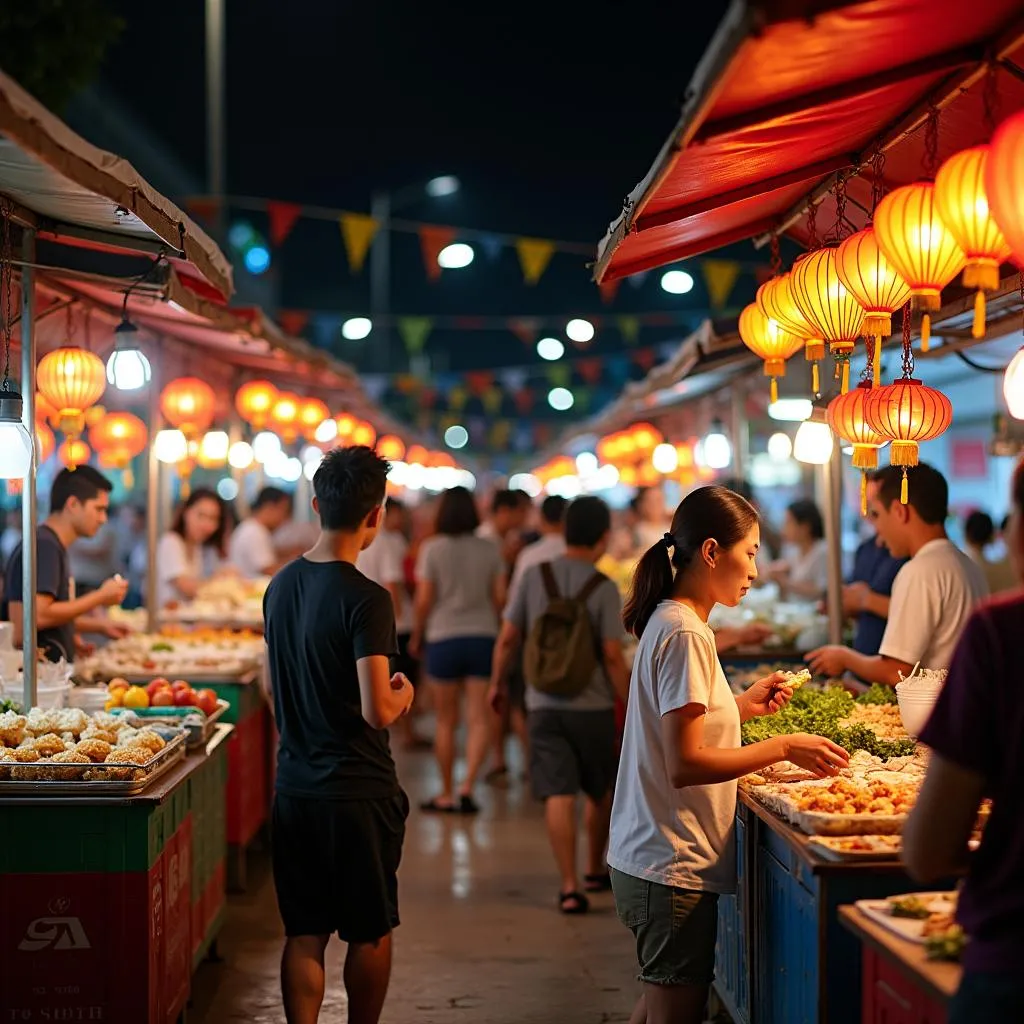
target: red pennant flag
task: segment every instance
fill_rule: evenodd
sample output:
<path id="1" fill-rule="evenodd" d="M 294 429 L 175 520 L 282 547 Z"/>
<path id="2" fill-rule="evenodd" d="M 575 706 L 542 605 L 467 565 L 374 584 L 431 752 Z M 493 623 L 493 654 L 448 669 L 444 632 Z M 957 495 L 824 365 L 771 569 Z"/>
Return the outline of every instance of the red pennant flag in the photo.
<path id="1" fill-rule="evenodd" d="M 599 288 L 602 300 L 606 304 L 610 304 L 614 301 L 622 279 L 618 278 L 610 281 L 605 281 L 600 284 Z"/>
<path id="2" fill-rule="evenodd" d="M 633 355 L 634 362 L 642 369 L 649 372 L 653 367 L 657 359 L 656 351 L 652 348 L 638 349 Z"/>
<path id="3" fill-rule="evenodd" d="M 269 223 L 269 234 L 271 243 L 275 248 L 281 246 L 291 232 L 296 222 L 302 213 L 302 207 L 297 204 L 272 200 L 267 202 L 267 212 Z"/>
<path id="4" fill-rule="evenodd" d="M 438 263 L 438 257 L 441 251 L 455 240 L 456 234 L 455 230 L 448 227 L 433 225 L 423 225 L 418 230 L 420 241 L 422 257 L 427 275 L 430 280 L 435 281 L 440 278 L 442 268 Z"/>
<path id="5" fill-rule="evenodd" d="M 310 317 L 309 312 L 304 310 L 279 310 L 277 319 L 287 335 L 294 337 L 300 337 L 308 324 Z"/>
<path id="6" fill-rule="evenodd" d="M 587 383 L 592 385 L 598 383 L 601 377 L 603 370 L 603 364 L 600 357 L 592 357 L 584 359 L 578 360 L 576 364 L 576 368 L 581 378 Z"/>
<path id="7" fill-rule="evenodd" d="M 532 391 L 528 388 L 523 388 L 516 392 L 514 397 L 517 409 L 520 413 L 524 415 L 528 414 L 532 411 L 534 399 Z"/>
<path id="8" fill-rule="evenodd" d="M 528 318 L 517 318 L 509 321 L 509 328 L 528 348 L 532 348 L 535 341 L 539 326 L 535 320 Z"/>
<path id="9" fill-rule="evenodd" d="M 475 371 L 466 374 L 466 380 L 471 392 L 475 395 L 479 396 L 488 389 L 493 382 L 494 376 L 491 371 Z"/>
<path id="10" fill-rule="evenodd" d="M 215 197 L 191 197 L 185 201 L 185 207 L 191 215 L 208 224 L 212 223 L 216 218 L 220 204 Z"/>

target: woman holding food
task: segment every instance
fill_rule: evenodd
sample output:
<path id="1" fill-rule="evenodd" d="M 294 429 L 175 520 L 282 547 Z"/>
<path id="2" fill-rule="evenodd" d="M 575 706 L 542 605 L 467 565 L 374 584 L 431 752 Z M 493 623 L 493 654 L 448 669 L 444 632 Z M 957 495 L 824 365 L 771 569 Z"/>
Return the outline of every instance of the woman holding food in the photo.
<path id="1" fill-rule="evenodd" d="M 914 808 L 903 830 L 903 859 L 911 876 L 924 883 L 966 872 L 966 879 L 959 897 L 957 917 L 968 939 L 963 955 L 964 978 L 950 1008 L 949 1023 L 1020 1020 L 1024 1001 L 1024 792 L 1024 692 L 1020 683 L 1020 639 L 1024 632 L 1024 592 L 1018 590 L 981 606 L 968 620 L 953 657 L 947 679 L 920 739 L 932 751 L 928 771 Z M 1017 465 L 1012 484 L 1013 509 L 1006 539 L 1018 581 L 1024 581 L 1024 460 Z M 992 809 L 976 853 L 968 854 L 968 846 L 982 800 L 991 797 Z"/>
<path id="2" fill-rule="evenodd" d="M 170 604 L 194 599 L 202 582 L 214 574 L 218 561 L 224 557 L 225 516 L 223 502 L 213 490 L 202 488 L 194 490 L 178 510 L 171 528 L 160 540 L 156 550 L 157 607 L 163 609 Z"/>
<path id="3" fill-rule="evenodd" d="M 720 486 L 695 489 L 676 509 L 669 533 L 642 556 L 624 614 L 625 627 L 638 638 L 612 816 L 609 860 L 618 916 L 635 934 L 643 993 L 630 1024 L 695 1024 L 700 1023 L 713 976 L 718 894 L 735 891 L 734 821 L 738 778 L 787 759 L 819 777 L 835 775 L 849 763 L 845 750 L 824 738 L 803 734 L 777 737 L 742 748 L 740 727 L 743 720 L 777 712 L 793 696 L 788 677 L 780 672 L 759 681 L 738 697 L 733 695 L 720 664 L 708 618 L 716 603 L 735 607 L 757 579 L 758 514 L 744 498 Z"/>

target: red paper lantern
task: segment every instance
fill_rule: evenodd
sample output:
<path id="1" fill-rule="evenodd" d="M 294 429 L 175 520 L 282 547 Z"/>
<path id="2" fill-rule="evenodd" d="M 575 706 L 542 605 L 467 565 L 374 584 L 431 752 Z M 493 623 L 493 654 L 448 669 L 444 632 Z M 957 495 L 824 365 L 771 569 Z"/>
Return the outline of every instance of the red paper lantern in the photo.
<path id="1" fill-rule="evenodd" d="M 329 409 L 324 402 L 316 398 L 306 398 L 301 400 L 298 411 L 299 428 L 303 436 L 309 441 L 313 441 L 318 427 L 326 420 L 330 418 Z"/>
<path id="2" fill-rule="evenodd" d="M 268 380 L 254 380 L 241 386 L 235 396 L 235 407 L 242 419 L 256 430 L 262 430 L 266 424 L 278 395 L 278 389 Z"/>
<path id="3" fill-rule="evenodd" d="M 187 438 L 196 438 L 210 428 L 214 417 L 216 406 L 216 396 L 211 386 L 201 379 L 193 377 L 182 377 L 171 381 L 162 391 L 160 401 L 161 411 L 167 422 L 184 433 Z"/>
<path id="4" fill-rule="evenodd" d="M 862 515 L 866 515 L 866 496 L 867 470 L 876 468 L 878 464 L 878 452 L 888 439 L 873 428 L 866 418 L 865 403 L 873 387 L 869 381 L 863 381 L 847 393 L 839 395 L 830 402 L 827 411 L 829 424 L 835 434 L 853 446 L 852 465 L 862 470 L 861 487 Z"/>
<path id="5" fill-rule="evenodd" d="M 288 392 L 280 392 L 270 411 L 268 422 L 268 426 L 278 434 L 285 443 L 292 443 L 298 438 L 300 429 L 300 407 L 302 400 L 295 394 Z"/>

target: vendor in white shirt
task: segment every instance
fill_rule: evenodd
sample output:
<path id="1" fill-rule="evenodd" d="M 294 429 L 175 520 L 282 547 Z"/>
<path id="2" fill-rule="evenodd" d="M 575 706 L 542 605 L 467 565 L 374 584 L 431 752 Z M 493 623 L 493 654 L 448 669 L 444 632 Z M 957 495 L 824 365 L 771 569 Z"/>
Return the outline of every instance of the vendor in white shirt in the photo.
<path id="1" fill-rule="evenodd" d="M 223 503 L 214 491 L 202 488 L 193 491 L 187 500 L 179 507 L 171 528 L 159 541 L 156 552 L 157 594 L 157 606 L 162 609 L 173 603 L 180 603 L 194 599 L 202 581 L 212 575 L 223 553 L 226 519 Z"/>
<path id="2" fill-rule="evenodd" d="M 766 579 L 778 582 L 783 599 L 819 601 L 825 597 L 828 580 L 828 551 L 824 536 L 824 524 L 820 510 L 812 500 L 802 499 L 792 503 L 786 510 L 782 531 L 784 558 L 768 567 L 764 574 Z"/>
<path id="3" fill-rule="evenodd" d="M 551 495 L 543 501 L 540 511 L 540 538 L 523 549 L 519 555 L 511 578 L 509 590 L 509 605 L 513 603 L 515 593 L 525 572 L 531 568 L 554 560 L 564 556 L 567 550 L 564 535 L 564 522 L 568 502 L 563 496 Z"/>
<path id="4" fill-rule="evenodd" d="M 868 656 L 842 646 L 825 646 L 809 653 L 806 658 L 815 673 L 835 678 L 850 670 L 865 681 L 895 685 L 919 663 L 924 668 L 937 670 L 948 668 L 961 633 L 976 604 L 987 596 L 987 586 L 981 569 L 949 540 L 944 525 L 948 512 L 948 484 L 940 472 L 923 463 L 908 470 L 909 504 L 900 504 L 902 468 L 891 466 L 878 470 L 870 478 L 879 485 L 869 499 L 868 515 L 883 543 L 895 558 L 911 558 L 900 570 L 893 583 L 888 620 L 878 655 Z"/>
<path id="5" fill-rule="evenodd" d="M 274 546 L 273 535 L 293 514 L 293 498 L 289 493 L 276 487 L 268 486 L 260 491 L 251 509 L 251 515 L 240 524 L 232 533 L 229 545 L 229 561 L 244 578 L 253 579 L 273 575 L 292 558 L 292 552 L 282 553 Z"/>

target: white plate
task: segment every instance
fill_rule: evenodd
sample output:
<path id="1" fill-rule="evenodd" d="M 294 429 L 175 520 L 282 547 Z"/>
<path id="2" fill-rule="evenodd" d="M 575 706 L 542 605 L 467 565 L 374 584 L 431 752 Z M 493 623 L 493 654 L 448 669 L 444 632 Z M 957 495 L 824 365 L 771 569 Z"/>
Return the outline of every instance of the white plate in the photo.
<path id="1" fill-rule="evenodd" d="M 925 921 L 911 918 L 895 917 L 890 913 L 891 900 L 857 900 L 856 907 L 868 917 L 907 941 L 923 945 L 925 941 L 923 934 Z M 933 892 L 906 894 L 915 896 L 923 901 L 933 913 L 949 912 L 955 907 L 956 892 Z"/>

